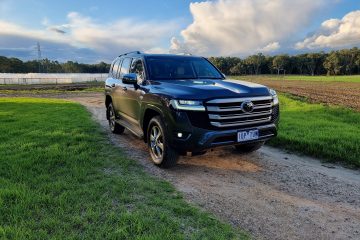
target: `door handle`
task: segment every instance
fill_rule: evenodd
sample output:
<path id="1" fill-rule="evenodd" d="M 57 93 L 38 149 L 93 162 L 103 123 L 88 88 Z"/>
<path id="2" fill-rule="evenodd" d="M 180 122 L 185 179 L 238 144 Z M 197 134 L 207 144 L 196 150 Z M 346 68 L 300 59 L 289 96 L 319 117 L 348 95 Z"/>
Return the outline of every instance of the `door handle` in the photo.
<path id="1" fill-rule="evenodd" d="M 125 86 L 121 88 L 125 91 L 127 90 L 127 87 Z"/>

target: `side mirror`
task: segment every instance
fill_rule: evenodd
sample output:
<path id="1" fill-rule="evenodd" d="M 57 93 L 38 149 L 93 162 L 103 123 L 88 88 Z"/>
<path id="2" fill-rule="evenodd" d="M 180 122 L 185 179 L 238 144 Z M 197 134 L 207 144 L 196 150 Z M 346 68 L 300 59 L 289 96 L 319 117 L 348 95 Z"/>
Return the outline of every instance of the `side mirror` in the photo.
<path id="1" fill-rule="evenodd" d="M 128 73 L 130 74 L 125 74 L 122 78 L 122 82 L 126 84 L 136 84 L 137 82 L 137 77 L 136 73 Z"/>

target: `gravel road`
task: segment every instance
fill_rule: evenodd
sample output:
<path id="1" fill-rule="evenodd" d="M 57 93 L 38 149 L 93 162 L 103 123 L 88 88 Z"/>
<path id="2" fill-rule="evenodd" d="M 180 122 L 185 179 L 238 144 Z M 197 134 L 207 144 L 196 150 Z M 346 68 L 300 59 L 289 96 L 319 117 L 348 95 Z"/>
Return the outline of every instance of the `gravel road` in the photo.
<path id="1" fill-rule="evenodd" d="M 255 153 L 241 156 L 230 147 L 218 148 L 202 156 L 190 157 L 181 157 L 178 166 L 169 170 L 159 169 L 152 164 L 147 151 L 146 145 L 127 131 L 122 135 L 113 135 L 108 130 L 102 93 L 88 96 L 75 97 L 72 95 L 71 99 L 80 102 L 92 113 L 93 117 L 107 132 L 113 144 L 123 149 L 128 156 L 137 161 L 150 173 L 171 182 L 176 188 L 182 192 L 188 201 L 213 213 L 223 220 L 248 231 L 256 238 L 261 239 L 360 239 L 360 172 L 343 168 L 337 165 L 322 163 L 318 160 L 285 152 L 277 149 L 266 146 Z"/>

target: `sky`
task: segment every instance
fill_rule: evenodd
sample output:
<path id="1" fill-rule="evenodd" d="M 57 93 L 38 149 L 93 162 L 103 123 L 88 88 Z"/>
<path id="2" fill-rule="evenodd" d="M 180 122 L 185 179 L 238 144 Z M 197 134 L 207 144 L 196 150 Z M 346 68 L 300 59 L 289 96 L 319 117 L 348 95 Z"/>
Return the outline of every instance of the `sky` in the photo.
<path id="1" fill-rule="evenodd" d="M 360 0 L 214 0 L 210 1 L 172 0 L 110 0 L 106 1 L 76 0 L 49 1 L 45 0 L 0 0 L 0 56 L 17 57 L 23 60 L 38 59 L 37 42 L 40 44 L 42 57 L 62 62 L 70 60 L 86 63 L 95 63 L 101 61 L 110 62 L 121 53 L 137 50 L 152 53 L 174 53 L 185 52 L 205 56 L 236 56 L 243 57 L 261 52 L 267 55 L 300 53 L 318 51 L 329 51 L 343 48 L 360 47 Z"/>

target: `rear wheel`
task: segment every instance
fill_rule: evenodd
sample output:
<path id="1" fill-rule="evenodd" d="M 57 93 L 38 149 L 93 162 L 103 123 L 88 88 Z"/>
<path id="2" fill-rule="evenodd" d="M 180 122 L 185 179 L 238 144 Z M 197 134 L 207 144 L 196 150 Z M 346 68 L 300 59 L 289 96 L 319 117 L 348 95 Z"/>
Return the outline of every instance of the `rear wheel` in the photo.
<path id="1" fill-rule="evenodd" d="M 259 142 L 255 143 L 239 145 L 236 145 L 235 148 L 238 152 L 244 153 L 248 153 L 253 152 L 259 149 L 263 146 L 265 142 Z"/>
<path id="2" fill-rule="evenodd" d="M 178 158 L 178 153 L 174 149 L 169 146 L 167 137 L 165 133 L 165 126 L 159 116 L 156 116 L 150 120 L 147 131 L 147 141 L 150 154 L 153 162 L 156 165 L 163 168 L 170 168 L 176 165 Z"/>
<path id="3" fill-rule="evenodd" d="M 108 117 L 109 127 L 112 133 L 121 134 L 124 132 L 125 128 L 116 122 L 116 117 L 114 108 L 111 102 L 108 106 L 107 111 Z"/>

